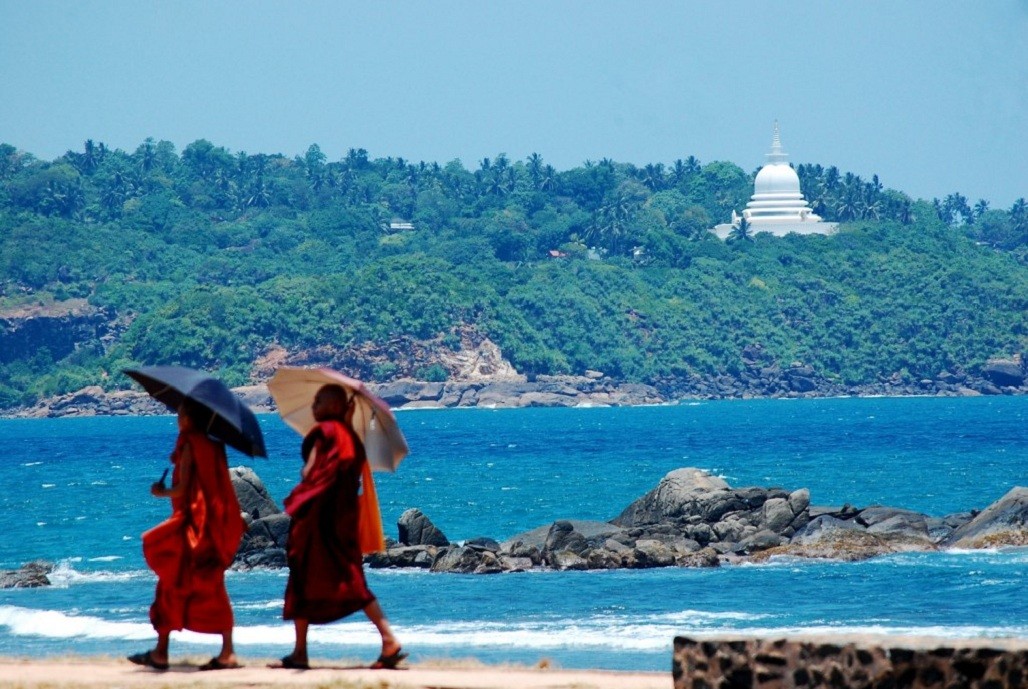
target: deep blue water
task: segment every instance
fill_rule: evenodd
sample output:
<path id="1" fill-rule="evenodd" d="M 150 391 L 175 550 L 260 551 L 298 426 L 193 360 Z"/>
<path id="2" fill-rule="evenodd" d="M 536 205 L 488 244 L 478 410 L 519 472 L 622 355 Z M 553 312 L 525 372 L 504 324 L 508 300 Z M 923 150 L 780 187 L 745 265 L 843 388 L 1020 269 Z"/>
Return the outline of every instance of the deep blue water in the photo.
<path id="1" fill-rule="evenodd" d="M 412 452 L 395 475 L 376 475 L 387 534 L 395 537 L 395 520 L 407 507 L 419 507 L 454 541 L 487 534 L 500 540 L 561 518 L 611 519 L 673 469 L 689 466 L 709 469 L 735 486 L 808 487 L 816 505 L 891 505 L 939 515 L 987 506 L 1016 485 L 1028 485 L 1028 397 L 736 401 L 625 409 L 443 410 L 398 412 Z M 862 563 L 785 561 L 760 566 L 579 573 L 537 572 L 488 576 L 369 570 L 369 581 L 414 660 L 475 657 L 488 662 L 535 662 L 545 658 L 560 666 L 665 670 L 675 634 L 812 631 L 896 631 L 964 636 L 1028 636 L 1028 550 L 901 554 Z M 174 441 L 175 423 L 172 417 L 0 420 L 0 568 L 11 568 L 40 557 L 60 563 L 53 588 L 0 591 L 0 654 L 128 653 L 146 648 L 154 634 L 146 618 L 155 580 L 141 558 L 139 534 L 167 516 L 168 503 L 149 496 L 148 485 L 160 476 Z M 280 619 L 284 572 L 229 573 L 228 587 L 237 615 L 236 642 L 243 657 L 275 657 L 289 650 L 292 632 Z M 270 458 L 257 460 L 230 453 L 230 463 L 252 465 L 279 502 L 297 478 L 299 438 L 274 415 L 261 416 Z M 363 616 L 313 630 L 311 656 L 327 659 L 374 658 L 378 637 Z M 186 633 L 173 635 L 173 652 L 207 654 L 216 648 L 217 638 Z"/>

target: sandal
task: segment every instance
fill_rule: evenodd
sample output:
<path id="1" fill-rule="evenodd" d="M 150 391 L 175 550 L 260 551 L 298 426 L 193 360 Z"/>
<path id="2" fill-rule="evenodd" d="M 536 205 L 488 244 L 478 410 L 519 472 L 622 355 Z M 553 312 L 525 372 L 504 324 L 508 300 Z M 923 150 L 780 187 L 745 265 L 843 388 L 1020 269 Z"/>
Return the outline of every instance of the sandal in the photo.
<path id="1" fill-rule="evenodd" d="M 230 669 L 237 669 L 243 666 L 236 662 L 225 663 L 216 656 L 211 658 L 208 662 L 198 667 L 198 671 L 208 671 Z"/>
<path id="2" fill-rule="evenodd" d="M 154 659 L 150 650 L 147 651 L 128 656 L 127 660 L 137 665 L 145 666 L 160 671 L 165 671 L 169 669 L 169 663 L 165 662 L 163 663 L 159 662 Z"/>
<path id="3" fill-rule="evenodd" d="M 277 669 L 309 670 L 310 668 L 309 664 L 295 661 L 292 655 L 288 655 L 283 657 L 282 657 L 279 663 L 269 665 L 270 668 Z"/>
<path id="4" fill-rule="evenodd" d="M 370 669 L 386 669 L 395 670 L 401 661 L 408 657 L 409 654 L 403 651 L 402 647 L 398 647 L 393 653 L 387 656 L 383 654 L 379 656 L 377 660 L 370 666 Z"/>

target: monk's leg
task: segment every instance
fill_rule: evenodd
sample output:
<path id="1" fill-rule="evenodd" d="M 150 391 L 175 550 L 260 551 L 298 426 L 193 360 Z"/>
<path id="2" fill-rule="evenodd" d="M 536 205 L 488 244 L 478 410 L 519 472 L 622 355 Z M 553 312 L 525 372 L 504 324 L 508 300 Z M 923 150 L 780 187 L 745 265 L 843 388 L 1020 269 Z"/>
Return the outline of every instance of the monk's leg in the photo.
<path id="1" fill-rule="evenodd" d="M 167 663 L 169 655 L 170 636 L 170 632 L 159 632 L 157 642 L 154 649 L 151 652 L 151 657 L 155 662 L 162 663 Z"/>
<path id="2" fill-rule="evenodd" d="M 390 626 L 380 605 L 377 600 L 374 600 L 363 609 L 365 614 L 378 630 L 382 639 L 382 648 L 381 655 L 384 657 L 390 656 L 398 651 L 401 647 Z"/>
<path id="3" fill-rule="evenodd" d="M 309 625 L 308 619 L 294 619 L 295 639 L 294 649 L 291 655 L 292 660 L 297 663 L 304 664 L 308 663 L 307 637 Z"/>
<path id="4" fill-rule="evenodd" d="M 222 633 L 222 647 L 218 659 L 222 664 L 233 665 L 238 662 L 234 652 L 232 636 L 232 628 Z"/>

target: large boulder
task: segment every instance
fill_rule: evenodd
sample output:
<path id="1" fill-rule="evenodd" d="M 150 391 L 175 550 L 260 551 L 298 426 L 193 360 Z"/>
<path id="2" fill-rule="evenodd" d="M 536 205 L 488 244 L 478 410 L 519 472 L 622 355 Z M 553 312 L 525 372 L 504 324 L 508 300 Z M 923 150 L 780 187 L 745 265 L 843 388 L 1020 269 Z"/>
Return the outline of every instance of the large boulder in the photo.
<path id="1" fill-rule="evenodd" d="M 387 383 L 377 386 L 376 391 L 377 395 L 387 403 L 391 407 L 401 407 L 408 403 L 417 401 L 422 398 L 422 392 L 426 384 L 408 379 L 402 379 Z"/>
<path id="2" fill-rule="evenodd" d="M 427 545 L 441 547 L 449 545 L 449 541 L 443 532 L 434 525 L 428 517 L 417 508 L 411 508 L 402 513 L 397 523 L 399 540 L 401 544 L 410 546 Z"/>
<path id="3" fill-rule="evenodd" d="M 371 568 L 403 568 L 408 567 L 428 569 L 432 566 L 437 554 L 436 546 L 417 545 L 419 546 L 402 546 L 389 548 L 384 551 L 367 555 L 366 560 Z"/>
<path id="4" fill-rule="evenodd" d="M 884 535 L 899 539 L 923 540 L 931 541 L 928 525 L 928 517 L 923 514 L 903 509 L 879 506 L 874 506 L 863 509 L 855 519 L 867 528 L 868 533 L 872 533 Z"/>
<path id="5" fill-rule="evenodd" d="M 1025 383 L 1025 372 L 1020 358 L 1013 359 L 989 359 L 982 370 L 982 376 L 993 384 L 1003 387 L 1019 387 Z"/>
<path id="6" fill-rule="evenodd" d="M 465 546 L 452 546 L 440 550 L 431 566 L 431 571 L 438 572 L 474 573 L 483 567 L 481 573 L 485 573 L 488 568 L 482 566 L 489 564 L 485 562 L 487 555 L 496 560 L 496 556 L 488 552 Z"/>
<path id="7" fill-rule="evenodd" d="M 944 548 L 977 548 L 1003 546 L 1028 546 L 1028 487 L 1019 486 L 1014 488 L 979 514 L 975 518 L 956 529 L 940 543 Z"/>
<path id="8" fill-rule="evenodd" d="M 697 503 L 717 494 L 728 493 L 729 485 L 723 480 L 703 470 L 695 468 L 682 468 L 668 473 L 655 488 L 629 505 L 612 523 L 625 527 L 657 523 L 673 520 L 681 516 L 695 514 Z"/>
<path id="9" fill-rule="evenodd" d="M 582 556 L 590 547 L 588 539 L 582 534 L 576 531 L 572 523 L 566 520 L 560 520 L 551 524 L 543 549 L 544 558 L 550 559 L 551 554 L 560 551 L 569 551 Z"/>
<path id="10" fill-rule="evenodd" d="M 291 520 L 288 514 L 280 512 L 252 521 L 244 534 L 234 560 L 233 567 L 245 570 L 259 568 L 281 568 L 287 565 L 285 549 Z"/>
<path id="11" fill-rule="evenodd" d="M 25 564 L 17 570 L 8 570 L 0 571 L 0 589 L 15 588 L 33 588 L 51 586 L 48 576 L 56 567 L 52 562 L 37 560 Z"/>
<path id="12" fill-rule="evenodd" d="M 262 481 L 250 467 L 239 466 L 230 468 L 230 476 L 232 484 L 240 504 L 241 512 L 247 516 L 249 520 L 257 520 L 275 514 L 283 512 L 270 496 Z"/>
<path id="13" fill-rule="evenodd" d="M 550 524 L 515 535 L 501 544 L 501 550 L 513 554 L 514 550 L 526 552 L 533 547 L 540 552 L 544 549 L 554 524 Z M 607 522 L 584 520 L 558 520 L 571 526 L 570 530 L 580 535 L 590 542 L 597 542 L 601 543 L 607 538 L 622 533 L 625 529 Z"/>
<path id="14" fill-rule="evenodd" d="M 792 539 L 792 544 L 803 545 L 813 544 L 826 540 L 837 539 L 839 531 L 855 531 L 864 532 L 867 528 L 853 520 L 844 520 L 828 515 L 823 515 L 817 517 L 796 533 Z"/>

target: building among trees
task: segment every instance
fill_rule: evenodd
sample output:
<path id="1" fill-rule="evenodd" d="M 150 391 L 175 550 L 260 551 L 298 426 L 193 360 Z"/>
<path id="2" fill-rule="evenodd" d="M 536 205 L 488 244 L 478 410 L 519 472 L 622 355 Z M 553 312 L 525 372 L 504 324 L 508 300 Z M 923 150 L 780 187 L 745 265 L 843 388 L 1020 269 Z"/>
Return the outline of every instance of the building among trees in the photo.
<path id="1" fill-rule="evenodd" d="M 721 239 L 726 239 L 733 235 L 768 232 L 776 236 L 784 236 L 790 233 L 807 234 L 831 234 L 836 230 L 837 223 L 824 222 L 811 208 L 804 198 L 797 173 L 787 162 L 788 155 L 782 150 L 778 122 L 775 121 L 771 151 L 766 155 L 767 161 L 755 177 L 753 195 L 740 215 L 733 210 L 731 222 L 717 225 L 712 231 Z"/>

